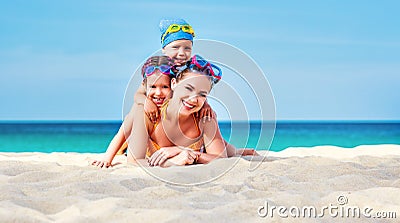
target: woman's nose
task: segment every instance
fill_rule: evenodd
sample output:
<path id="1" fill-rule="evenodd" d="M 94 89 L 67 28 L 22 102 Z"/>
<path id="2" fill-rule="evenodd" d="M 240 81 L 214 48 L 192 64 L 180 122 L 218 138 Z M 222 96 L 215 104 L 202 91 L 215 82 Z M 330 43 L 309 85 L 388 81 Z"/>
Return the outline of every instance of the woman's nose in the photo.
<path id="1" fill-rule="evenodd" d="M 197 103 L 198 99 L 198 95 L 193 95 L 189 97 L 189 101 L 195 103 Z"/>

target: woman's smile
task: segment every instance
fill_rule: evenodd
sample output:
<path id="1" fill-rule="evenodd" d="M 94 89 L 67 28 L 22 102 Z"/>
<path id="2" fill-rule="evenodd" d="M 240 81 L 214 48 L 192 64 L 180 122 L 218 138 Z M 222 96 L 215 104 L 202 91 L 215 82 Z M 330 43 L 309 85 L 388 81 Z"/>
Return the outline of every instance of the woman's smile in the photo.
<path id="1" fill-rule="evenodd" d="M 182 100 L 182 102 L 184 106 L 184 108 L 188 109 L 186 110 L 190 110 L 194 108 L 195 108 L 196 105 L 195 105 L 184 100 Z"/>

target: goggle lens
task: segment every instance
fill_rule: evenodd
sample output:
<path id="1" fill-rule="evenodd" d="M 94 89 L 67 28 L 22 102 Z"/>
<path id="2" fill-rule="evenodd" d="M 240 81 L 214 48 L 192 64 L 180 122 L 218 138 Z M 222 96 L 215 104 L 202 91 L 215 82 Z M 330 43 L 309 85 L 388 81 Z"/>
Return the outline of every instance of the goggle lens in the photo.
<path id="1" fill-rule="evenodd" d="M 222 72 L 220 68 L 219 67 L 215 65 L 210 63 L 199 55 L 194 55 L 189 65 L 189 67 L 191 67 L 195 66 L 198 68 L 202 69 L 202 72 L 206 72 L 206 74 L 214 78 L 214 83 L 216 83 L 220 80 L 222 76 Z"/>
<path id="2" fill-rule="evenodd" d="M 162 65 L 158 66 L 150 66 L 146 67 L 145 72 L 143 76 L 143 78 L 146 77 L 148 77 L 155 73 L 156 69 L 159 69 L 162 74 L 173 76 L 174 73 L 171 66 L 165 65 Z"/>

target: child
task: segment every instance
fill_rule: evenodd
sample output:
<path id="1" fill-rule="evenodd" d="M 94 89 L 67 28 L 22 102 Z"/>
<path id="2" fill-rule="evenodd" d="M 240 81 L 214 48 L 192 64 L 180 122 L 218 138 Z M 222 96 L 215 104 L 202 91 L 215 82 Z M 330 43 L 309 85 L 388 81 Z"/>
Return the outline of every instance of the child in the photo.
<path id="1" fill-rule="evenodd" d="M 193 42 L 193 37 L 195 36 L 193 28 L 183 19 L 164 19 L 160 21 L 161 43 L 162 53 L 167 56 L 168 56 L 174 60 L 175 65 L 180 66 L 185 65 L 183 64 L 191 58 Z M 157 122 L 159 114 L 159 110 L 155 104 L 150 101 L 146 100 L 146 93 L 144 88 L 139 88 L 138 92 L 135 95 L 135 103 L 143 105 L 146 114 L 152 122 Z M 207 103 L 204 108 L 199 113 L 200 117 L 209 116 L 213 116 L 210 106 Z"/>
<path id="2" fill-rule="evenodd" d="M 142 67 L 142 71 L 141 73 L 143 78 L 142 85 L 141 85 L 146 91 L 147 100 L 152 102 L 159 108 L 163 104 L 165 100 L 170 98 L 171 90 L 170 86 L 171 78 L 174 74 L 173 60 L 167 56 L 153 56 L 146 61 Z M 118 132 L 111 142 L 102 160 L 96 160 L 92 162 L 92 165 L 108 168 L 110 166 L 115 155 L 120 148 L 122 143 L 126 141 L 125 140 L 123 129 L 124 123 L 130 122 L 132 118 L 129 113 L 120 128 Z"/>

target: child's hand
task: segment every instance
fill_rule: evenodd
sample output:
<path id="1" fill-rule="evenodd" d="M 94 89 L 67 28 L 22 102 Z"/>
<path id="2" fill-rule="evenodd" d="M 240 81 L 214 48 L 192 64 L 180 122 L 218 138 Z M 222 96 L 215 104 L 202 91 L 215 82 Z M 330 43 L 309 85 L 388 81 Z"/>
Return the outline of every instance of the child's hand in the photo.
<path id="1" fill-rule="evenodd" d="M 94 160 L 91 164 L 91 165 L 96 166 L 102 168 L 107 168 L 112 166 L 110 162 L 102 160 Z"/>
<path id="2" fill-rule="evenodd" d="M 207 117 L 208 121 L 209 121 L 217 115 L 215 113 L 210 106 L 206 100 L 203 106 L 195 115 L 197 118 L 202 119 L 205 121 Z"/>
<path id="3" fill-rule="evenodd" d="M 159 115 L 159 110 L 157 106 L 154 102 L 147 98 L 144 104 L 144 111 L 145 113 L 149 118 L 151 122 L 156 123 L 158 119 Z"/>

